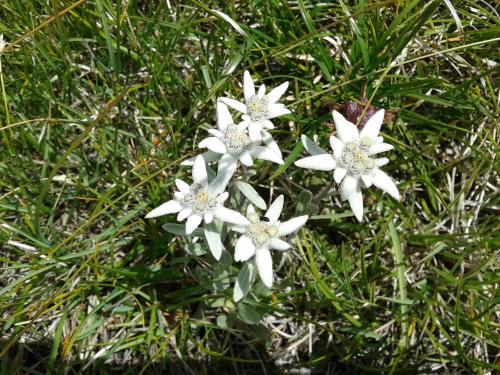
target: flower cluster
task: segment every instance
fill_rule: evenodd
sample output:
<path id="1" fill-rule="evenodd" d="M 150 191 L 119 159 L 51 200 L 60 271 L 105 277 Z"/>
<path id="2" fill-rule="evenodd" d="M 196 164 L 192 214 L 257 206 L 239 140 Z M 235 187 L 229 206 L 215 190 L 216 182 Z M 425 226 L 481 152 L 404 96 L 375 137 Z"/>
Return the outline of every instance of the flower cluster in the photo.
<path id="1" fill-rule="evenodd" d="M 242 299 L 248 292 L 251 285 L 247 277 L 253 282 L 254 276 L 246 272 L 249 268 L 256 269 L 264 285 L 271 289 L 273 282 L 273 277 L 271 249 L 281 251 L 288 250 L 291 246 L 282 239 L 300 229 L 308 219 L 307 214 L 283 222 L 279 221 L 284 202 L 284 196 L 280 194 L 262 217 L 258 215 L 252 203 L 247 205 L 246 216 L 237 211 L 224 206 L 225 202 L 231 201 L 229 192 L 234 191 L 233 186 L 237 188 L 235 199 L 239 201 L 242 195 L 259 207 L 265 209 L 266 205 L 255 189 L 245 181 L 249 176 L 245 174 L 246 167 L 252 167 L 256 159 L 268 161 L 278 164 L 283 164 L 282 152 L 268 131 L 275 127 L 270 120 L 291 112 L 278 102 L 288 87 L 287 81 L 266 94 L 265 84 L 260 87 L 257 93 L 249 72 L 245 70 L 243 86 L 245 104 L 226 97 L 217 99 L 217 128 L 208 130 L 210 135 L 199 143 L 199 148 L 208 150 L 204 153 L 182 163 L 192 167 L 192 185 L 179 179 L 175 180 L 177 189 L 172 200 L 167 201 L 147 214 L 146 219 L 176 213 L 178 222 L 186 220 L 184 230 L 186 235 L 192 235 L 204 221 L 203 230 L 208 247 L 216 260 L 220 260 L 224 249 L 222 242 L 223 234 L 237 233 L 241 235 L 231 243 L 235 246 L 234 259 L 239 262 L 249 262 L 248 266 L 243 268 L 236 281 L 234 292 L 235 301 Z M 236 124 L 229 110 L 228 106 L 242 113 L 241 121 Z M 217 162 L 217 172 L 212 179 L 207 171 L 209 162 Z M 236 176 L 240 165 L 244 166 L 242 176 Z M 231 224 L 230 232 L 225 231 L 224 223 Z M 216 220 L 222 225 L 213 225 Z"/>
<path id="2" fill-rule="evenodd" d="M 209 136 L 199 143 L 199 149 L 207 149 L 203 153 L 182 163 L 192 167 L 192 185 L 179 179 L 175 180 L 177 190 L 173 198 L 147 214 L 147 218 L 176 213 L 178 222 L 186 220 L 183 233 L 197 237 L 204 236 L 209 249 L 216 260 L 220 260 L 225 250 L 223 242 L 234 248 L 234 261 L 245 262 L 239 273 L 234 286 L 233 299 L 238 302 L 248 293 L 257 273 L 265 287 L 272 288 L 274 276 L 271 250 L 284 251 L 292 247 L 285 239 L 300 229 L 308 219 L 307 214 L 284 221 L 279 221 L 284 205 L 284 195 L 278 196 L 268 208 L 264 200 L 248 182 L 251 178 L 254 161 L 258 159 L 278 164 L 284 164 L 281 151 L 269 131 L 275 128 L 271 119 L 290 113 L 279 100 L 288 88 L 288 82 L 283 83 L 266 94 L 265 84 L 256 90 L 249 72 L 245 71 L 243 79 L 244 103 L 231 98 L 223 97 L 217 100 L 217 128 L 208 130 Z M 332 112 L 337 134 L 328 139 L 334 153 L 329 153 L 302 134 L 302 143 L 311 156 L 295 161 L 297 167 L 332 172 L 333 179 L 340 187 L 340 196 L 343 201 L 347 200 L 355 217 L 361 222 L 363 217 L 363 200 L 361 189 L 374 185 L 396 199 L 400 199 L 398 190 L 392 179 L 379 168 L 389 163 L 387 158 L 379 158 L 378 154 L 390 150 L 394 147 L 384 142 L 379 133 L 384 117 L 384 110 L 376 111 L 372 106 L 364 119 L 359 111 L 348 111 L 349 119 L 356 118 L 364 127 L 359 131 L 355 124 L 345 118 L 337 111 Z M 241 113 L 241 121 L 236 122 L 228 107 Z M 209 164 L 217 162 L 217 172 L 211 170 Z M 238 210 L 225 207 L 226 201 Z M 263 216 L 257 212 L 256 207 L 265 211 Z M 245 199 L 249 201 L 245 208 Z M 202 230 L 197 229 L 203 224 Z"/>

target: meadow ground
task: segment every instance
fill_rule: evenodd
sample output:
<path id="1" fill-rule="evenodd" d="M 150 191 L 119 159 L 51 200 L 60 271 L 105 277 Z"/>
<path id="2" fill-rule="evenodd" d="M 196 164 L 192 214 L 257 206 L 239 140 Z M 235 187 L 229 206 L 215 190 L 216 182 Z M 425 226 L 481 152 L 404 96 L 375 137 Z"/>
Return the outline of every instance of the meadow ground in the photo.
<path id="1" fill-rule="evenodd" d="M 4 0 L 0 2 L 0 31 L 7 43 L 1 55 L 0 145 L 0 244 L 1 374 L 291 373 L 491 374 L 498 370 L 498 257 L 499 239 L 498 160 L 499 58 L 500 20 L 494 0 L 281 1 L 57 0 Z M 316 194 L 332 181 L 329 174 L 299 169 L 291 163 L 301 155 L 300 134 L 306 134 L 325 146 L 332 129 L 331 109 L 366 98 L 374 107 L 388 109 L 391 117 L 381 130 L 386 140 L 395 146 L 385 170 L 398 181 L 402 198 L 399 203 L 374 188 L 365 190 L 365 220 L 360 224 L 335 192 L 315 201 L 319 209 L 295 238 L 293 251 L 275 255 L 276 281 L 272 291 L 259 287 L 241 304 L 231 302 L 232 288 L 214 287 L 211 272 L 215 263 L 209 254 L 197 256 L 184 238 L 172 235 L 164 229 L 171 216 L 146 221 L 144 214 L 170 198 L 175 178 L 189 176 L 189 169 L 179 166 L 180 161 L 198 154 L 197 144 L 215 123 L 215 99 L 220 96 L 241 96 L 241 79 L 245 70 L 270 87 L 288 79 L 291 85 L 283 101 L 293 113 L 278 120 L 273 135 L 283 151 L 286 169 L 260 161 L 255 178 L 263 195 L 270 186 L 287 197 L 285 215 L 292 216 L 306 189 Z"/>

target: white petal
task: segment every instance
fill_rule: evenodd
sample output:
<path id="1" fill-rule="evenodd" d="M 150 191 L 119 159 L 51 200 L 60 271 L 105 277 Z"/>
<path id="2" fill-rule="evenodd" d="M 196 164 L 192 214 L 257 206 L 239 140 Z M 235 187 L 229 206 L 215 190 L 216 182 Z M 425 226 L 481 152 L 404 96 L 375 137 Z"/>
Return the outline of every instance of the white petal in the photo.
<path id="1" fill-rule="evenodd" d="M 389 163 L 389 159 L 387 158 L 377 158 L 379 159 L 375 159 L 375 163 L 376 167 L 380 167 L 385 165 Z"/>
<path id="2" fill-rule="evenodd" d="M 266 216 L 268 218 L 270 223 L 275 223 L 279 218 L 281 214 L 283 208 L 284 202 L 284 196 L 280 194 L 274 201 L 269 208 L 265 214 L 265 218 Z"/>
<path id="3" fill-rule="evenodd" d="M 184 220 L 192 213 L 192 209 L 190 208 L 184 208 L 178 213 L 177 217 L 177 221 L 179 221 L 179 222 Z"/>
<path id="4" fill-rule="evenodd" d="M 305 224 L 305 223 L 308 219 L 308 215 L 304 215 L 302 216 L 296 217 L 289 220 L 280 224 L 278 230 L 279 236 L 285 236 L 292 233 L 296 231 Z"/>
<path id="5" fill-rule="evenodd" d="M 261 123 L 265 129 L 274 129 L 274 124 L 269 120 L 264 120 L 262 121 L 261 122 Z"/>
<path id="6" fill-rule="evenodd" d="M 334 136 L 332 136 L 329 138 L 329 142 L 331 147 L 333 151 L 334 156 L 338 159 L 341 157 L 344 150 L 344 143 Z"/>
<path id="7" fill-rule="evenodd" d="M 280 85 L 269 92 L 267 95 L 271 104 L 277 102 L 287 90 L 289 85 L 289 82 L 285 82 Z"/>
<path id="8" fill-rule="evenodd" d="M 222 174 L 215 177 L 208 186 L 208 189 L 211 195 L 215 195 L 216 196 L 222 193 L 226 188 L 232 176 L 232 175 L 229 174 L 227 175 Z"/>
<path id="9" fill-rule="evenodd" d="M 269 107 L 269 111 L 267 117 L 269 119 L 270 119 L 282 116 L 283 115 L 289 114 L 292 112 L 283 106 L 274 104 L 271 104 Z"/>
<path id="10" fill-rule="evenodd" d="M 207 173 L 206 166 L 204 158 L 200 155 L 198 155 L 195 160 L 192 170 L 192 178 L 194 183 L 202 183 L 202 184 L 207 182 Z"/>
<path id="11" fill-rule="evenodd" d="M 349 174 L 344 177 L 344 178 L 340 186 L 341 199 L 346 200 L 351 194 L 357 190 L 358 190 L 358 178 Z"/>
<path id="12" fill-rule="evenodd" d="M 276 250 L 283 251 L 287 250 L 291 248 L 291 245 L 284 241 L 278 238 L 272 238 L 270 241 L 270 247 Z"/>
<path id="13" fill-rule="evenodd" d="M 247 231 L 247 228 L 242 226 L 232 226 L 230 229 L 235 232 L 243 234 L 244 233 Z"/>
<path id="14" fill-rule="evenodd" d="M 207 132 L 212 135 L 216 137 L 221 138 L 224 136 L 224 132 L 223 134 L 220 130 L 214 129 L 208 129 Z"/>
<path id="15" fill-rule="evenodd" d="M 253 160 L 251 155 L 250 152 L 249 152 L 245 150 L 240 156 L 239 159 L 242 164 L 246 166 L 252 166 L 253 164 Z"/>
<path id="16" fill-rule="evenodd" d="M 381 189 L 387 193 L 395 199 L 398 200 L 400 199 L 400 195 L 396 185 L 392 179 L 384 172 L 376 168 L 373 172 L 373 185 Z"/>
<path id="17" fill-rule="evenodd" d="M 152 218 L 168 214 L 179 212 L 183 207 L 177 200 L 171 200 L 165 203 L 164 203 L 153 210 L 146 215 L 145 218 Z"/>
<path id="18" fill-rule="evenodd" d="M 360 138 L 367 137 L 374 139 L 377 137 L 384 119 L 384 109 L 380 109 L 382 110 L 377 111 L 366 123 L 360 133 Z"/>
<path id="19" fill-rule="evenodd" d="M 263 127 L 261 123 L 255 122 L 251 122 L 248 126 L 248 133 L 250 138 L 253 142 L 257 142 L 261 140 L 262 138 L 261 132 Z"/>
<path id="20" fill-rule="evenodd" d="M 223 193 L 219 195 L 216 197 L 216 201 L 220 204 L 223 204 L 227 199 L 229 195 L 229 193 L 227 192 L 223 192 Z"/>
<path id="21" fill-rule="evenodd" d="M 235 252 L 234 257 L 235 261 L 242 262 L 240 261 L 245 261 L 251 258 L 255 253 L 256 248 L 252 240 L 247 235 L 242 235 L 238 240 L 235 246 Z"/>
<path id="22" fill-rule="evenodd" d="M 372 155 L 388 151 L 389 151 L 395 148 L 391 145 L 386 143 L 379 143 L 372 146 L 371 146 L 369 150 L 368 155 Z"/>
<path id="23" fill-rule="evenodd" d="M 366 188 L 370 187 L 372 184 L 372 176 L 370 175 L 364 174 L 360 176 Z"/>
<path id="24" fill-rule="evenodd" d="M 257 94 L 259 98 L 262 98 L 265 94 L 266 88 L 265 84 L 262 84 L 259 88 L 258 93 L 259 94 Z"/>
<path id="25" fill-rule="evenodd" d="M 202 216 L 198 214 L 193 214 L 187 218 L 186 225 L 186 234 L 190 234 L 196 229 L 197 229 L 200 224 L 202 220 Z"/>
<path id="26" fill-rule="evenodd" d="M 237 126 L 237 130 L 240 131 L 244 132 L 247 128 L 249 124 L 252 121 L 241 121 Z"/>
<path id="27" fill-rule="evenodd" d="M 213 214 L 209 212 L 206 212 L 204 215 L 204 222 L 208 224 L 212 222 L 213 218 Z"/>
<path id="28" fill-rule="evenodd" d="M 174 192 L 174 196 L 176 200 L 181 201 L 184 199 L 185 193 L 179 192 Z"/>
<path id="29" fill-rule="evenodd" d="M 230 154 L 224 154 L 220 160 L 218 166 L 218 170 L 217 175 L 211 182 L 209 186 L 212 193 L 216 195 L 222 193 L 226 188 L 229 182 L 233 176 L 236 170 L 237 166 L 237 160 Z"/>
<path id="30" fill-rule="evenodd" d="M 233 120 L 231 115 L 227 106 L 223 101 L 219 100 L 217 102 L 217 126 L 218 126 L 220 130 L 225 131 L 229 125 L 233 124 Z"/>
<path id="31" fill-rule="evenodd" d="M 277 154 L 268 147 L 262 146 L 254 146 L 251 151 L 252 155 L 256 158 L 258 159 L 270 161 L 282 165 L 284 162 L 281 156 Z"/>
<path id="32" fill-rule="evenodd" d="M 282 155 L 281 151 L 278 145 L 272 138 L 268 132 L 264 131 L 263 132 L 264 138 L 263 138 L 265 146 L 269 148 L 275 153 L 281 157 Z"/>
<path id="33" fill-rule="evenodd" d="M 358 140 L 358 131 L 355 125 L 346 119 L 337 111 L 333 111 L 333 117 L 338 137 L 343 143 L 346 143 Z"/>
<path id="34" fill-rule="evenodd" d="M 249 117 L 250 116 L 244 115 L 242 115 L 243 121 L 241 121 L 238 125 L 238 131 L 245 131 L 250 123 L 252 122 Z"/>
<path id="35" fill-rule="evenodd" d="M 361 191 L 362 190 L 358 188 L 358 189 L 351 193 L 347 199 L 350 205 L 352 211 L 359 222 L 361 222 L 363 218 L 363 199 Z"/>
<path id="36" fill-rule="evenodd" d="M 247 112 L 247 108 L 245 104 L 230 98 L 223 97 L 219 99 L 219 100 L 231 107 L 242 113 L 246 114 Z"/>
<path id="37" fill-rule="evenodd" d="M 209 248 L 213 256 L 217 261 L 220 260 L 224 246 L 223 246 L 221 237 L 216 225 L 212 224 L 208 224 L 208 225 L 204 227 L 204 232 L 206 241 Z"/>
<path id="38" fill-rule="evenodd" d="M 213 151 L 207 151 L 201 154 L 201 155 L 204 159 L 206 163 L 213 161 L 219 160 L 221 156 L 220 154 L 212 152 Z M 197 156 L 185 160 L 180 164 L 183 166 L 193 166 Z"/>
<path id="39" fill-rule="evenodd" d="M 190 189 L 190 187 L 187 183 L 182 180 L 176 178 L 175 183 L 178 189 L 181 193 L 185 194 L 189 193 Z"/>
<path id="40" fill-rule="evenodd" d="M 247 103 L 254 94 L 255 96 L 255 87 L 253 81 L 249 72 L 245 70 L 243 78 L 243 88 L 245 100 Z"/>
<path id="41" fill-rule="evenodd" d="M 249 204 L 247 208 L 247 216 L 248 216 L 252 215 L 256 213 L 254 206 L 251 204 Z"/>
<path id="42" fill-rule="evenodd" d="M 225 145 L 219 138 L 215 137 L 210 137 L 203 140 L 199 143 L 199 147 L 202 148 L 207 148 L 212 151 L 216 153 L 223 154 L 227 152 L 227 149 Z"/>
<path id="43" fill-rule="evenodd" d="M 222 174 L 232 176 L 235 172 L 237 168 L 237 163 L 238 161 L 233 155 L 229 154 L 224 154 L 219 161 L 218 166 L 218 170 L 217 174 L 218 176 Z"/>
<path id="44" fill-rule="evenodd" d="M 260 248 L 256 250 L 256 263 L 259 275 L 263 283 L 266 287 L 271 288 L 273 283 L 272 257 L 268 248 Z"/>
<path id="45" fill-rule="evenodd" d="M 220 206 L 214 212 L 214 216 L 221 220 L 232 224 L 241 225 L 248 225 L 249 221 L 241 214 L 233 210 Z"/>
<path id="46" fill-rule="evenodd" d="M 295 165 L 301 168 L 305 168 L 324 171 L 329 171 L 335 169 L 336 165 L 336 162 L 332 154 L 321 154 L 319 155 L 312 156 L 297 160 L 295 163 Z"/>
<path id="47" fill-rule="evenodd" d="M 327 154 L 328 152 L 320 147 L 309 138 L 305 135 L 301 135 L 301 140 L 304 147 L 309 154 L 313 156 L 323 154 Z"/>
<path id="48" fill-rule="evenodd" d="M 341 183 L 342 179 L 344 178 L 347 172 L 346 168 L 338 167 L 334 170 L 334 179 L 336 183 Z"/>

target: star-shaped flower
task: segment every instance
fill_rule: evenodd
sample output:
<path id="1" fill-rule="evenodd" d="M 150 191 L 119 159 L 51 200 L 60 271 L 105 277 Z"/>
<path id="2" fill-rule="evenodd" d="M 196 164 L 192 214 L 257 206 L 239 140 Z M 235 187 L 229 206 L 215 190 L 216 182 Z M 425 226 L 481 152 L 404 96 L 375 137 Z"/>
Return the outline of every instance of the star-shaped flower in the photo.
<path id="1" fill-rule="evenodd" d="M 200 224 L 203 219 L 207 225 L 211 223 L 214 217 L 222 221 L 238 225 L 247 225 L 249 222 L 243 215 L 233 210 L 228 209 L 223 206 L 228 197 L 228 193 L 223 191 L 225 187 L 221 186 L 215 179 L 209 185 L 205 162 L 202 156 L 198 156 L 193 164 L 192 175 L 193 182 L 191 186 L 179 179 L 174 180 L 179 191 L 174 193 L 175 198 L 161 205 L 146 215 L 146 218 L 152 218 L 168 214 L 177 213 L 177 221 L 182 221 L 186 219 L 186 234 L 191 234 Z"/>
<path id="2" fill-rule="evenodd" d="M 285 198 L 281 195 L 272 203 L 262 219 L 256 212 L 252 204 L 249 205 L 247 211 L 248 224 L 232 229 L 243 234 L 236 243 L 234 257 L 236 261 L 246 261 L 255 256 L 255 261 L 259 275 L 262 281 L 268 288 L 272 288 L 273 280 L 272 259 L 270 249 L 282 251 L 290 249 L 291 245 L 279 238 L 288 235 L 296 231 L 305 224 L 308 218 L 307 215 L 296 217 L 284 222 L 278 220 L 282 210 Z"/>
<path id="3" fill-rule="evenodd" d="M 252 141 L 249 136 L 247 128 L 248 124 L 243 122 L 238 125 L 234 124 L 232 117 L 226 105 L 222 102 L 218 100 L 217 107 L 217 121 L 218 129 L 209 129 L 208 132 L 213 136 L 202 140 L 199 144 L 199 148 L 207 148 L 211 151 L 221 155 L 219 163 L 218 175 L 224 175 L 228 179 L 233 175 L 238 165 L 238 161 L 247 166 L 253 166 L 253 158 L 267 160 L 279 164 L 283 164 L 281 151 L 268 132 L 264 132 L 264 145 L 260 145 L 261 141 Z"/>
<path id="4" fill-rule="evenodd" d="M 378 136 L 384 117 L 384 110 L 379 110 L 368 120 L 362 130 L 358 132 L 357 126 L 345 119 L 339 112 L 334 111 L 333 115 L 338 137 L 331 136 L 329 140 L 333 155 L 315 147 L 311 147 L 311 141 L 306 137 L 302 136 L 303 146 L 315 155 L 295 161 L 295 165 L 304 168 L 327 171 L 334 170 L 333 176 L 335 181 L 340 184 L 341 199 L 348 201 L 353 212 L 358 220 L 362 222 L 363 210 L 363 200 L 361 190 L 362 186 L 369 187 L 373 184 L 387 193 L 395 199 L 399 200 L 400 196 L 397 187 L 391 178 L 379 168 L 387 164 L 389 160 L 385 158 L 375 158 L 374 156 L 382 152 L 392 150 L 393 146 L 383 142 L 383 138 Z"/>
<path id="5" fill-rule="evenodd" d="M 226 97 L 220 99 L 226 104 L 244 114 L 242 117 L 245 123 L 248 124 L 249 134 L 251 140 L 256 141 L 262 137 L 262 129 L 272 129 L 275 127 L 270 120 L 283 115 L 291 113 L 284 105 L 278 102 L 287 89 L 289 84 L 287 81 L 272 90 L 266 95 L 266 89 L 263 83 L 256 94 L 254 83 L 248 71 L 244 71 L 243 87 L 245 103 Z"/>

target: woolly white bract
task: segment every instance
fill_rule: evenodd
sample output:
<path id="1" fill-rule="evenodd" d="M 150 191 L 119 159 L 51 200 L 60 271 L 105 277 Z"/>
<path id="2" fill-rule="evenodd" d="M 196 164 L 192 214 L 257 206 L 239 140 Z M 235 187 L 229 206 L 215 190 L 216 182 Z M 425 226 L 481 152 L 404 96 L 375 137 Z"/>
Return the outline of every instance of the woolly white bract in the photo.
<path id="1" fill-rule="evenodd" d="M 179 179 L 174 180 L 179 191 L 174 193 L 175 198 L 161 205 L 146 215 L 146 218 L 152 218 L 168 214 L 177 213 L 177 221 L 182 221 L 186 219 L 186 234 L 191 234 L 200 224 L 204 220 L 207 224 L 211 223 L 214 217 L 226 222 L 239 225 L 244 225 L 249 222 L 244 216 L 237 212 L 224 207 L 223 205 L 228 197 L 228 192 L 223 192 L 225 186 L 218 184 L 218 180 L 214 178 L 213 183 L 209 184 L 205 162 L 202 156 L 198 156 L 194 163 L 192 171 L 192 178 L 193 182 L 191 186 Z"/>
<path id="2" fill-rule="evenodd" d="M 248 134 L 248 125 L 245 121 L 235 125 L 226 104 L 218 100 L 217 107 L 217 123 L 218 129 L 209 129 L 208 132 L 213 136 L 202 140 L 199 144 L 199 148 L 207 148 L 212 152 L 220 155 L 220 159 L 218 163 L 218 175 L 224 175 L 227 182 L 235 172 L 239 162 L 244 165 L 249 167 L 253 165 L 253 159 L 258 159 L 270 161 L 279 164 L 283 164 L 281 150 L 268 132 L 264 132 L 264 138 L 257 141 L 253 141 Z M 261 141 L 264 141 L 264 145 L 260 145 Z"/>
<path id="3" fill-rule="evenodd" d="M 383 138 L 378 135 L 384 118 L 384 110 L 379 110 L 369 119 L 361 131 L 352 123 L 347 120 L 337 111 L 332 112 L 338 137 L 333 136 L 329 139 L 333 154 L 328 153 L 317 146 L 311 146 L 311 141 L 303 135 L 302 140 L 306 149 L 313 155 L 296 161 L 295 165 L 299 167 L 325 171 L 333 171 L 333 178 L 340 186 L 341 199 L 348 201 L 355 216 L 361 223 L 363 215 L 363 200 L 361 188 L 373 185 L 381 189 L 397 200 L 400 198 L 399 191 L 391 178 L 379 168 L 388 163 L 388 158 L 376 158 L 375 155 L 393 149 L 392 145 L 383 142 Z"/>
<path id="4" fill-rule="evenodd" d="M 248 71 L 244 71 L 243 88 L 245 103 L 226 97 L 219 99 L 226 104 L 242 113 L 244 122 L 248 127 L 250 138 L 255 142 L 263 137 L 262 129 L 273 129 L 275 125 L 269 120 L 283 115 L 291 113 L 284 105 L 278 102 L 287 89 L 289 84 L 287 81 L 272 90 L 267 94 L 265 93 L 266 89 L 264 84 L 261 85 L 257 93 L 256 92 L 254 83 Z"/>
<path id="5" fill-rule="evenodd" d="M 284 222 L 278 220 L 282 211 L 285 197 L 281 195 L 272 203 L 262 219 L 256 212 L 252 204 L 249 205 L 247 211 L 248 224 L 232 229 L 242 234 L 236 243 L 234 257 L 235 261 L 246 261 L 255 256 L 255 261 L 259 275 L 263 283 L 270 289 L 273 283 L 273 276 L 272 259 L 270 251 L 272 249 L 280 251 L 288 250 L 291 246 L 280 238 L 295 232 L 303 226 L 308 219 L 307 215 L 296 217 Z"/>

